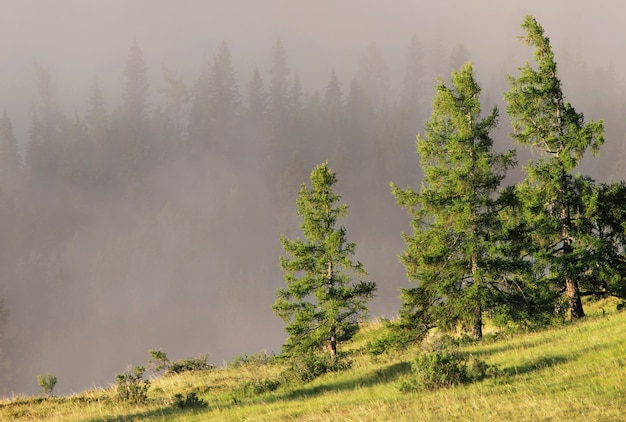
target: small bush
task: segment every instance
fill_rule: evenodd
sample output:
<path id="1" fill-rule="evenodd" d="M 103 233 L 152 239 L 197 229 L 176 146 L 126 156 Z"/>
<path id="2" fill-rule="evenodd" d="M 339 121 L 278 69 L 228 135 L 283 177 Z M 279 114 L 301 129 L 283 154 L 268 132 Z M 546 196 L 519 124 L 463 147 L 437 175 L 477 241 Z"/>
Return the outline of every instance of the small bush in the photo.
<path id="1" fill-rule="evenodd" d="M 468 378 L 471 382 L 478 381 L 482 380 L 486 378 L 495 378 L 504 374 L 497 366 L 488 364 L 484 361 L 474 357 L 471 354 L 467 360 L 467 370 Z"/>
<path id="2" fill-rule="evenodd" d="M 331 360 L 327 356 L 313 353 L 311 353 L 297 357 L 291 360 L 289 371 L 288 369 L 289 377 L 295 378 L 295 380 L 306 383 L 311 381 L 323 374 L 329 372 L 332 365 Z"/>
<path id="3" fill-rule="evenodd" d="M 149 350 L 150 358 L 148 364 L 151 369 L 153 373 L 157 374 L 164 371 L 168 371 L 170 367 L 170 362 L 168 358 L 166 353 L 159 350 Z"/>
<path id="4" fill-rule="evenodd" d="M 383 332 L 383 334 L 378 336 L 372 341 L 367 343 L 367 352 L 372 356 L 377 356 L 406 348 L 415 341 L 414 337 L 410 332 L 399 327 L 391 326 L 387 326 Z"/>
<path id="5" fill-rule="evenodd" d="M 261 352 L 256 354 L 248 355 L 247 354 L 236 356 L 226 365 L 230 368 L 237 368 L 246 365 L 266 365 L 271 363 L 276 357 L 275 355 L 267 352 Z"/>
<path id="6" fill-rule="evenodd" d="M 183 398 L 183 394 L 174 394 L 173 399 L 172 406 L 180 409 L 189 408 L 204 408 L 208 406 L 208 403 L 203 400 L 198 398 L 195 392 L 190 392 Z"/>
<path id="7" fill-rule="evenodd" d="M 215 366 L 208 363 L 208 356 L 204 354 L 200 354 L 197 358 L 177 360 L 178 361 L 171 362 L 167 371 L 168 374 L 179 374 L 184 372 L 195 371 L 200 371 L 211 370 L 215 368 Z"/>
<path id="8" fill-rule="evenodd" d="M 128 371 L 122 374 L 117 374 L 117 398 L 122 401 L 132 402 L 138 404 L 145 403 L 147 400 L 147 392 L 150 385 L 150 381 L 146 379 L 144 381 L 143 376 L 146 369 L 142 366 L 135 366 L 132 371 Z"/>
<path id="9" fill-rule="evenodd" d="M 49 374 L 47 371 L 45 376 L 41 375 L 37 376 L 38 381 L 38 385 L 42 388 L 42 392 L 47 396 L 51 396 L 57 382 L 57 377 Z"/>
<path id="10" fill-rule="evenodd" d="M 464 384 L 474 382 L 483 379 L 487 376 L 498 376 L 498 369 L 489 365 L 483 361 L 463 354 L 450 352 L 445 350 L 421 354 L 417 356 L 411 364 L 411 376 L 407 379 L 403 380 L 400 386 L 400 390 L 404 392 L 424 390 L 435 390 L 441 388 L 445 388 L 460 384 Z"/>
<path id="11" fill-rule="evenodd" d="M 242 386 L 241 389 L 245 395 L 258 395 L 277 390 L 280 385 L 280 381 L 271 379 L 265 379 L 261 380 L 246 381 Z"/>
<path id="12" fill-rule="evenodd" d="M 290 363 L 289 369 L 284 373 L 282 378 L 289 382 L 296 382 L 307 383 L 326 373 L 338 371 L 347 369 L 351 367 L 352 362 L 340 354 L 334 362 L 329 355 L 318 353 L 309 353 L 292 357 Z"/>
<path id="13" fill-rule="evenodd" d="M 442 333 L 444 334 L 435 334 L 428 339 L 423 345 L 426 350 L 434 352 L 439 352 L 456 348 L 460 346 L 471 344 L 477 342 L 466 334 L 462 334 L 459 336 L 453 336 L 448 334 Z"/>

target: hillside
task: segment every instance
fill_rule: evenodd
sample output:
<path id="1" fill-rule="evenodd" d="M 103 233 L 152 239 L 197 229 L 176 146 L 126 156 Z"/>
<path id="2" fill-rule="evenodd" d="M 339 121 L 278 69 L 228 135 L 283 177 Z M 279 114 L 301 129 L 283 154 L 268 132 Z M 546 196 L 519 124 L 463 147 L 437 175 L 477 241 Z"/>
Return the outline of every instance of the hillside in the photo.
<path id="1" fill-rule="evenodd" d="M 405 393 L 399 391 L 400 381 L 410 375 L 410 361 L 420 351 L 416 348 L 378 358 L 365 353 L 366 344 L 385 328 L 379 323 L 369 323 L 348 347 L 353 363 L 351 369 L 322 376 L 307 384 L 273 389 L 272 381 L 277 380 L 282 369 L 278 364 L 266 364 L 258 357 L 243 357 L 225 367 L 209 371 L 159 377 L 152 380 L 146 405 L 127 405 L 115 400 L 115 387 L 87 391 L 67 397 L 20 397 L 0 402 L 0 420 L 59 421 L 173 420 L 188 421 L 275 421 L 288 420 L 311 421 L 392 421 L 433 420 L 475 421 L 480 420 L 612 421 L 622 420 L 626 411 L 626 368 L 626 312 L 617 312 L 614 300 L 586 304 L 589 316 L 585 321 L 565 324 L 539 332 L 510 335 L 489 335 L 480 343 L 463 346 L 459 349 L 498 367 L 501 375 L 483 381 L 440 390 Z M 184 396 L 191 392 L 209 405 L 205 408 L 174 408 L 171 400 L 176 392 Z"/>

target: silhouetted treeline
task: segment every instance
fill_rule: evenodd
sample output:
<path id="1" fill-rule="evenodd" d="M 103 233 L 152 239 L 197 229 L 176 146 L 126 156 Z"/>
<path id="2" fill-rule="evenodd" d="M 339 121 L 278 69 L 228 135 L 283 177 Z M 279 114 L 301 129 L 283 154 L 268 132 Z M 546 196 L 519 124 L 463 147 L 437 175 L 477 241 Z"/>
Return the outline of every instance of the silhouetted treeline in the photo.
<path id="1" fill-rule="evenodd" d="M 409 228 L 405 213 L 393 201 L 388 182 L 417 185 L 420 176 L 414 138 L 429 114 L 435 75 L 445 74 L 472 55 L 459 45 L 444 61 L 440 45 L 425 46 L 416 38 L 407 41 L 405 69 L 400 83 L 393 85 L 383 52 L 374 42 L 365 48 L 350 80 L 340 80 L 335 71 L 328 75 L 326 85 L 306 90 L 279 39 L 269 48 L 271 60 L 251 70 L 235 70 L 227 42 L 223 42 L 213 56 L 205 58 L 196 81 L 187 81 L 170 68 L 148 69 L 140 46 L 133 42 L 127 57 L 119 104 L 107 104 L 95 78 L 84 110 L 67 113 L 58 104 L 59 95 L 44 65 L 34 67 L 38 96 L 32 105 L 29 140 L 16 140 L 9 115 L 0 118 L 0 228 L 3 238 L 0 259 L 0 306 L 0 393 L 33 390 L 35 375 L 49 370 L 71 389 L 109 381 L 114 372 L 143 356 L 151 346 L 193 355 L 202 350 L 224 358 L 237 352 L 281 345 L 283 333 L 270 308 L 277 287 L 283 283 L 278 264 L 280 234 L 297 235 L 296 194 L 314 164 L 328 160 L 340 179 L 337 190 L 351 209 L 348 225 L 359 254 L 380 290 L 371 312 L 393 315 L 399 306 L 397 287 L 405 285 L 405 274 L 396 257 L 403 246 L 400 233 Z M 611 163 L 596 167 L 600 177 L 611 178 L 608 168 L 621 168 L 621 141 L 626 130 L 606 124 Z M 587 99 L 606 120 L 621 113 L 624 103 L 594 96 Z M 497 149 L 510 148 L 506 124 L 501 125 Z M 498 101 L 504 88 L 497 83 L 485 90 Z M 162 85 L 150 86 L 150 72 L 162 73 Z M 611 129 L 620 134 L 613 144 Z"/>

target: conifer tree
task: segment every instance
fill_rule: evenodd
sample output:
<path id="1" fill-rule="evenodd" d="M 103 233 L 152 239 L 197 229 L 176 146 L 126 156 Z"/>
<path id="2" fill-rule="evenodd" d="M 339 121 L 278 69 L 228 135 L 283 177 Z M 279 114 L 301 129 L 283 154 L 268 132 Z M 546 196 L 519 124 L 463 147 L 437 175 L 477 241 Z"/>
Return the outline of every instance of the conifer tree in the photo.
<path id="1" fill-rule="evenodd" d="M 583 192 L 591 188 L 592 181 L 572 174 L 587 151 L 597 152 L 603 142 L 603 121 L 585 123 L 583 114 L 577 112 L 565 99 L 557 72 L 557 64 L 548 38 L 544 34 L 544 30 L 533 17 L 527 16 L 521 26 L 527 33 L 521 40 L 527 45 L 535 48 L 534 56 L 536 68 L 527 63 L 519 69 L 518 77 L 509 77 L 510 90 L 505 94 L 508 115 L 512 118 L 513 137 L 518 143 L 540 152 L 539 157 L 525 166 L 526 180 L 518 186 L 518 194 L 523 202 L 531 232 L 529 242 L 534 263 L 541 269 L 536 272 L 544 275 L 543 279 L 554 289 L 565 292 L 571 317 L 575 319 L 585 316 L 581 299 L 579 281 L 589 264 L 590 249 L 583 239 L 588 232 L 583 215 L 588 204 L 581 202 L 584 198 Z"/>
<path id="2" fill-rule="evenodd" d="M 12 194 L 17 188 L 20 178 L 21 169 L 20 160 L 16 138 L 15 138 L 11 121 L 5 111 L 0 119 L 0 194 L 8 193 Z"/>
<path id="3" fill-rule="evenodd" d="M 327 119 L 331 124 L 336 126 L 341 121 L 344 110 L 344 106 L 343 95 L 341 89 L 341 84 L 335 72 L 333 71 L 325 92 L 323 103 L 324 109 L 326 113 Z"/>
<path id="4" fill-rule="evenodd" d="M 479 96 L 481 89 L 475 80 L 471 63 L 467 63 L 457 72 L 452 72 L 452 82 L 450 88 L 439 78 L 433 103 L 432 115 L 425 125 L 425 136 L 417 135 L 417 147 L 424 176 L 420 193 L 416 193 L 411 188 L 401 189 L 392 183 L 392 190 L 398 204 L 406 208 L 412 218 L 413 235 L 404 235 L 406 247 L 400 258 L 406 269 L 409 280 L 417 283 L 416 287 L 402 290 L 403 307 L 401 311 L 402 325 L 416 330 L 419 336 L 434 327 L 452 331 L 459 326 L 470 331 L 476 339 L 482 337 L 483 313 L 496 311 L 506 295 L 514 291 L 505 278 L 515 264 L 505 254 L 506 241 L 499 238 L 501 230 L 496 194 L 507 170 L 514 165 L 514 152 L 497 153 L 492 150 L 493 142 L 489 133 L 497 124 L 498 111 L 496 106 L 486 117 L 482 117 Z"/>
<path id="5" fill-rule="evenodd" d="M 150 156 L 154 151 L 150 134 L 150 113 L 148 71 L 143 52 L 135 39 L 134 40 L 126 60 L 124 70 L 124 81 L 122 89 L 122 105 L 112 113 L 111 119 L 112 143 L 112 149 L 116 162 L 118 182 L 125 189 L 129 189 L 131 185 L 128 180 L 138 181 L 149 164 Z"/>
<path id="6" fill-rule="evenodd" d="M 302 118 L 304 103 L 304 93 L 300 78 L 298 73 L 296 73 L 288 91 L 287 101 L 288 107 L 288 115 L 291 122 L 292 127 L 297 126 Z"/>
<path id="7" fill-rule="evenodd" d="M 132 44 L 125 64 L 124 73 L 125 78 L 122 92 L 123 106 L 123 110 L 131 130 L 139 134 L 146 129 L 149 110 L 148 102 L 149 86 L 147 72 L 147 68 L 143 53 L 136 40 Z"/>
<path id="8" fill-rule="evenodd" d="M 222 147 L 228 147 L 230 142 L 237 122 L 237 118 L 240 113 L 241 100 L 238 83 L 235 75 L 235 71 L 232 64 L 230 52 L 226 41 L 222 41 L 218 53 L 214 58 L 213 63 L 208 75 L 208 116 L 211 129 L 212 141 L 218 144 L 227 144 Z"/>
<path id="9" fill-rule="evenodd" d="M 300 226 L 304 239 L 289 240 L 283 236 L 281 240 L 286 256 L 280 258 L 280 264 L 283 269 L 287 286 L 278 290 L 277 299 L 273 306 L 274 312 L 287 323 L 286 330 L 289 336 L 284 347 L 285 352 L 293 356 L 303 355 L 327 346 L 334 362 L 337 356 L 337 343 L 352 338 L 359 320 L 366 315 L 366 302 L 373 297 L 376 283 L 360 281 L 351 284 L 351 274 L 361 277 L 366 275 L 361 263 L 352 260 L 356 244 L 348 242 L 345 226 L 337 226 L 339 220 L 347 214 L 346 204 L 337 205 L 340 198 L 332 189 L 338 180 L 326 162 L 315 167 L 310 176 L 311 188 L 302 183 L 297 199 L 298 214 L 302 220 Z"/>
<path id="10" fill-rule="evenodd" d="M 268 95 L 265 91 L 258 67 L 254 67 L 253 74 L 251 80 L 248 82 L 246 94 L 247 104 L 247 117 L 251 120 L 257 122 L 262 120 L 266 111 L 268 100 Z"/>
<path id="11" fill-rule="evenodd" d="M 280 39 L 277 39 L 273 52 L 273 62 L 270 71 L 271 77 L 269 89 L 269 105 L 270 117 L 274 131 L 279 131 L 285 124 L 286 119 L 288 115 L 288 102 L 289 81 L 288 79 L 290 71 L 287 62 L 287 53 L 284 48 Z"/>

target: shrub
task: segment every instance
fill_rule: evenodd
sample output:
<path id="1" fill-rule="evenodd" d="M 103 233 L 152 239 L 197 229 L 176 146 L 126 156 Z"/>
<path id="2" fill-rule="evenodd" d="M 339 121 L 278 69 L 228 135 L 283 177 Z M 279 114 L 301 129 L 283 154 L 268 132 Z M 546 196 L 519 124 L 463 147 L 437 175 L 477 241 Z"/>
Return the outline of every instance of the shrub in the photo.
<path id="1" fill-rule="evenodd" d="M 142 366 L 135 366 L 132 371 L 128 371 L 122 374 L 117 374 L 117 396 L 119 400 L 131 402 L 138 404 L 145 403 L 147 400 L 147 392 L 150 385 L 150 381 L 146 379 L 144 381 L 143 376 L 146 369 Z"/>
<path id="2" fill-rule="evenodd" d="M 392 352 L 392 351 L 404 349 L 414 342 L 414 338 L 410 332 L 399 327 L 389 326 L 385 328 L 382 334 L 378 336 L 372 341 L 367 343 L 367 352 L 373 356 L 377 356 Z"/>
<path id="3" fill-rule="evenodd" d="M 400 386 L 400 390 L 404 392 L 424 390 L 433 390 L 450 387 L 455 385 L 469 383 L 483 379 L 487 376 L 497 376 L 500 372 L 494 367 L 489 365 L 483 361 L 476 358 L 458 353 L 449 352 L 446 350 L 419 354 L 411 364 L 411 376 L 407 379 L 403 380 Z"/>
<path id="4" fill-rule="evenodd" d="M 266 352 L 262 352 L 250 355 L 245 354 L 234 357 L 227 365 L 230 368 L 235 368 L 240 367 L 246 365 L 266 365 L 271 363 L 276 357 L 274 354 Z"/>
<path id="5" fill-rule="evenodd" d="M 208 403 L 203 400 L 198 398 L 195 392 L 190 392 L 183 398 L 183 394 L 175 394 L 173 397 L 173 401 L 172 406 L 180 409 L 189 408 L 204 408 L 208 406 Z"/>
<path id="6" fill-rule="evenodd" d="M 196 371 L 200 371 L 214 369 L 214 365 L 208 363 L 208 356 L 204 354 L 200 354 L 197 358 L 183 359 L 171 362 L 168 358 L 166 353 L 159 350 L 149 350 L 150 357 L 148 364 L 154 374 L 157 374 L 164 371 L 167 374 L 179 374 L 183 372 Z"/>
<path id="7" fill-rule="evenodd" d="M 47 371 L 45 376 L 41 375 L 36 376 L 38 380 L 38 384 L 42 389 L 43 393 L 48 396 L 51 396 L 57 382 L 57 377 L 49 374 Z"/>
<path id="8" fill-rule="evenodd" d="M 179 374 L 184 372 L 193 371 L 201 371 L 214 369 L 216 367 L 213 365 L 208 363 L 208 356 L 204 354 L 200 354 L 197 358 L 185 359 L 178 360 L 170 363 L 169 367 L 166 372 L 169 374 Z"/>
<path id="9" fill-rule="evenodd" d="M 329 355 L 325 354 L 311 352 L 303 355 L 299 355 L 291 357 L 289 368 L 281 377 L 287 381 L 306 383 L 311 381 L 320 376 L 326 373 L 338 371 L 347 369 L 351 367 L 351 361 L 347 359 L 343 355 L 339 354 L 334 362 Z"/>
<path id="10" fill-rule="evenodd" d="M 263 379 L 261 380 L 257 380 L 247 381 L 242 385 L 241 389 L 245 395 L 259 395 L 268 392 L 275 391 L 280 385 L 280 381 L 271 379 Z"/>
<path id="11" fill-rule="evenodd" d="M 477 342 L 466 334 L 462 334 L 459 336 L 453 336 L 443 333 L 445 334 L 436 334 L 430 338 L 424 344 L 426 347 L 426 349 L 434 352 L 438 352 L 455 348 L 461 346 L 471 344 Z"/>
<path id="12" fill-rule="evenodd" d="M 149 349 L 150 358 L 148 364 L 152 371 L 157 374 L 163 371 L 168 371 L 170 367 L 170 362 L 168 358 L 166 353 L 159 350 Z"/>

